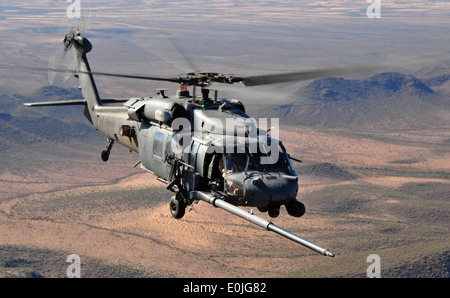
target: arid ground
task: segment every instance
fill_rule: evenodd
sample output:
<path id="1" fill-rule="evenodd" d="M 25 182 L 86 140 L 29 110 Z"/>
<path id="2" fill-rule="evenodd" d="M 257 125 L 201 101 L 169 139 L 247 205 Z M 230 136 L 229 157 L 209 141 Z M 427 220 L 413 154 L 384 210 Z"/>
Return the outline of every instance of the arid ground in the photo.
<path id="1" fill-rule="evenodd" d="M 168 204 L 171 193 L 151 174 L 133 167 L 140 157 L 116 144 L 107 163 L 101 162 L 100 153 L 105 147 L 104 137 L 91 134 L 92 128 L 80 122 L 82 111 L 59 108 L 23 110 L 23 101 L 78 99 L 75 94 L 59 88 L 52 96 L 55 87 L 76 88 L 79 84 L 75 78 L 55 77 L 48 72 L 0 70 L 0 277 L 66 277 L 67 257 L 72 254 L 80 255 L 82 277 L 367 277 L 368 255 L 377 254 L 381 262 L 381 277 L 449 277 L 450 145 L 449 113 L 450 67 L 428 58 L 448 54 L 449 3 L 442 1 L 381 1 L 381 18 L 367 18 L 368 1 L 236 1 L 147 1 L 82 1 L 83 19 L 74 23 L 67 15 L 68 1 L 0 1 L 1 64 L 35 67 L 75 68 L 62 57 L 61 43 L 69 28 L 79 28 L 94 44 L 88 58 L 93 71 L 171 77 L 194 70 L 246 76 L 333 67 L 412 61 L 410 68 L 389 70 L 416 77 L 385 74 L 374 78 L 367 74 L 317 83 L 307 82 L 257 89 L 235 97 L 221 92 L 222 97 L 241 99 L 261 106 L 261 94 L 268 92 L 269 104 L 282 105 L 276 99 L 292 93 L 294 100 L 312 99 L 316 104 L 307 107 L 280 106 L 278 110 L 265 110 L 269 117 L 280 117 L 281 137 L 289 153 L 304 162 L 295 164 L 300 184 L 298 199 L 306 205 L 306 213 L 301 219 L 290 217 L 284 208 L 274 224 L 327 248 L 335 254 L 334 258 L 325 257 L 205 203 L 195 204 L 180 221 L 171 217 Z M 157 88 L 168 88 L 171 96 L 178 88 L 177 84 L 123 79 L 97 76 L 96 81 L 101 98 L 122 98 L 152 96 Z M 254 214 L 270 219 L 255 208 Z M 167 45 L 170 39 L 178 50 Z M 257 117 L 250 108 L 249 116 Z"/>
<path id="2" fill-rule="evenodd" d="M 15 172 L 3 172 L 0 178 L 0 244 L 1 250 L 0 277 L 23 276 L 66 277 L 67 255 L 74 254 L 80 255 L 83 277 L 366 277 L 367 258 L 371 253 L 381 256 L 381 277 L 448 277 L 449 236 L 450 153 L 447 149 L 450 138 L 449 130 L 401 132 L 397 134 L 318 130 L 304 127 L 282 127 L 281 137 L 290 154 L 305 161 L 296 165 L 300 186 L 298 198 L 306 204 L 307 213 L 300 219 L 290 217 L 284 209 L 273 222 L 281 227 L 328 248 L 336 254 L 335 258 L 324 257 L 301 246 L 202 202 L 194 205 L 181 220 L 173 219 L 169 212 L 168 201 L 171 193 L 151 174 L 132 167 L 139 157 L 117 146 L 108 163 L 103 163 L 97 154 L 84 153 L 82 158 L 42 159 L 42 167 Z M 255 214 L 270 219 L 255 209 Z"/>

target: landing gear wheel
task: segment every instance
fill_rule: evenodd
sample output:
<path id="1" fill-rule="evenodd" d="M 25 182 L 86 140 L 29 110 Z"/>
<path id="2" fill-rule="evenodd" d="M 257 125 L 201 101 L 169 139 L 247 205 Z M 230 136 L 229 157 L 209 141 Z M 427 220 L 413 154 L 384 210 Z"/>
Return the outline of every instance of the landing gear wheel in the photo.
<path id="1" fill-rule="evenodd" d="M 268 211 L 268 207 L 257 207 L 257 209 L 261 212 L 267 212 Z"/>
<path id="2" fill-rule="evenodd" d="M 268 215 L 273 218 L 275 218 L 279 216 L 280 212 L 280 208 L 278 207 L 276 208 L 269 208 L 268 211 Z"/>
<path id="3" fill-rule="evenodd" d="M 107 143 L 106 148 L 106 150 L 102 151 L 101 155 L 101 159 L 105 162 L 107 162 L 109 158 L 110 153 L 113 145 L 114 145 L 114 140 L 107 138 L 108 145 Z"/>
<path id="4" fill-rule="evenodd" d="M 171 197 L 169 204 L 171 213 L 173 217 L 179 219 L 183 217 L 185 213 L 185 209 L 186 207 L 183 199 L 176 195 L 175 195 Z"/>
<path id="5" fill-rule="evenodd" d="M 101 155 L 101 159 L 105 162 L 107 162 L 109 158 L 110 153 L 106 151 L 102 151 Z"/>

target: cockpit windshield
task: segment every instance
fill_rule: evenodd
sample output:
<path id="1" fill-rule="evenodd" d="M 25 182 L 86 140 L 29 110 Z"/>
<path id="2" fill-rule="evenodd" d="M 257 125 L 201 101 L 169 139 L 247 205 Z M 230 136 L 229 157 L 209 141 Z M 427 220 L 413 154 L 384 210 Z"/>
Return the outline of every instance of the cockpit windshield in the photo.
<path id="1" fill-rule="evenodd" d="M 227 174 L 239 172 L 250 171 L 271 172 L 275 171 L 279 172 L 283 172 L 287 174 L 293 174 L 293 168 L 284 149 L 280 143 L 277 150 L 272 150 L 268 152 L 259 148 L 259 147 L 251 151 L 247 145 L 244 153 L 238 153 L 237 149 L 235 146 L 233 153 L 225 153 L 226 167 L 226 172 Z M 241 147 L 241 152 L 243 151 Z"/>

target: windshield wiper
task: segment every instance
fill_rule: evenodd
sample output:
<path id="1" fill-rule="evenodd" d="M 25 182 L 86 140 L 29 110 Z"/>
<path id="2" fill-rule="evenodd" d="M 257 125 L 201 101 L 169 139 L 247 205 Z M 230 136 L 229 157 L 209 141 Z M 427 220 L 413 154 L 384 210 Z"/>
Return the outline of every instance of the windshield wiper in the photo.
<path id="1" fill-rule="evenodd" d="M 246 153 L 246 158 L 247 156 L 246 163 L 244 171 L 244 174 L 247 175 L 247 172 L 249 163 L 250 157 L 248 153 Z"/>

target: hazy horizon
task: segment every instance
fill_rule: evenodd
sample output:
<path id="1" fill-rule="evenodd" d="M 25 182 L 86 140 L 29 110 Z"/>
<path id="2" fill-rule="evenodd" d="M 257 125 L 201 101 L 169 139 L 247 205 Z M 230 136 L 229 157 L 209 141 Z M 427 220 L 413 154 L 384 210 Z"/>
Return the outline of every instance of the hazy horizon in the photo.
<path id="1" fill-rule="evenodd" d="M 270 73 L 336 66 L 393 61 L 410 57 L 447 54 L 450 43 L 448 39 L 450 4 L 445 2 L 425 1 L 380 1 L 381 18 L 367 18 L 366 11 L 370 4 L 365 1 L 217 1 L 121 1 L 117 2 L 81 0 L 81 20 L 69 19 L 66 11 L 70 4 L 64 1 L 42 1 L 38 3 L 25 3 L 18 1 L 0 1 L 0 29 L 4 40 L 0 52 L 0 64 L 47 66 L 50 60 L 61 55 L 61 41 L 70 27 L 80 27 L 93 44 L 94 49 L 88 56 L 93 71 L 148 74 L 158 76 L 175 75 L 185 73 L 163 46 L 168 38 L 179 50 L 190 64 L 199 70 L 242 75 Z M 28 92 L 49 84 L 46 73 L 0 71 L 1 82 L 0 90 L 17 93 Z M 151 93 L 163 84 L 98 77 L 99 91 L 106 96 L 129 96 L 135 91 Z M 69 80 L 64 87 L 76 87 L 78 82 Z M 162 85 L 173 89 L 177 86 Z"/>

